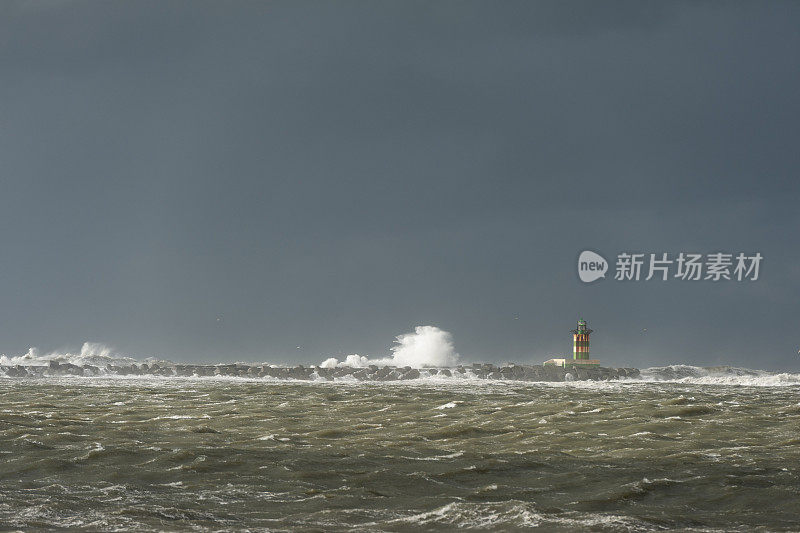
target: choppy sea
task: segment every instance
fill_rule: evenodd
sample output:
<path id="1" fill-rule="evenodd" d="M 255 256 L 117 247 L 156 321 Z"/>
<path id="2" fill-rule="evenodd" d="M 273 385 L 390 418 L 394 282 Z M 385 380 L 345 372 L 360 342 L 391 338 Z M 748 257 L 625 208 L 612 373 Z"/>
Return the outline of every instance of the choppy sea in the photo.
<path id="1" fill-rule="evenodd" d="M 529 383 L 459 379 L 422 379 L 409 382 L 301 382 L 228 378 L 88 378 L 0 379 L 0 530 L 170 531 L 403 531 L 473 529 L 572 531 L 800 531 L 800 375 L 759 373 L 677 376 L 674 368 L 650 370 L 642 380 L 614 382 Z"/>

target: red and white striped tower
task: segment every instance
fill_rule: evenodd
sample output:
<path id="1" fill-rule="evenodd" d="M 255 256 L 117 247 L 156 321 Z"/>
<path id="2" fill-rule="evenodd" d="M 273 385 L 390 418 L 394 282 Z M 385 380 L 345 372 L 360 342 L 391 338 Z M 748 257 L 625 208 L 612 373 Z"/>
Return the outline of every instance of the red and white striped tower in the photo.
<path id="1" fill-rule="evenodd" d="M 587 327 L 586 320 L 580 319 L 577 323 L 577 329 L 572 330 L 574 342 L 573 357 L 574 360 L 586 360 L 590 359 L 589 352 L 589 336 L 593 331 Z"/>

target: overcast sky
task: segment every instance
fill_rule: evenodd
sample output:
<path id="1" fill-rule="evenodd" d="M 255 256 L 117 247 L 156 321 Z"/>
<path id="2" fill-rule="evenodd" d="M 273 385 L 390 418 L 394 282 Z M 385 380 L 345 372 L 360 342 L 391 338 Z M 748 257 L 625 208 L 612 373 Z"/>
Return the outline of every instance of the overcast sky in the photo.
<path id="1" fill-rule="evenodd" d="M 800 3 L 794 2 L 334 2 L 5 1 L 0 6 L 0 353 L 79 348 L 84 341 L 106 342 L 124 354 L 194 361 L 240 360 L 313 363 L 341 354 L 385 355 L 395 335 L 431 324 L 452 332 L 456 349 L 466 361 L 536 362 L 571 349 L 570 331 L 581 316 L 593 327 L 592 354 L 608 365 L 723 364 L 800 371 L 800 215 Z M 759 252 L 765 256 L 756 282 L 618 281 L 579 282 L 576 257 L 584 249 L 596 250 L 613 262 L 619 252 Z"/>

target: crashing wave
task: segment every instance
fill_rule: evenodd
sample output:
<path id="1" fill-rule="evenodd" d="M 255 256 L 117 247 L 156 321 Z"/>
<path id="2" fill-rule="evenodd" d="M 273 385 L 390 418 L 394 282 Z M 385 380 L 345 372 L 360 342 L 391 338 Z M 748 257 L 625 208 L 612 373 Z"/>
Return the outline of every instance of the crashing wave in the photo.
<path id="1" fill-rule="evenodd" d="M 388 357 L 372 359 L 356 354 L 348 355 L 344 361 L 331 357 L 322 362 L 320 366 L 324 368 L 349 367 L 362 368 L 371 365 L 409 366 L 415 368 L 452 367 L 458 363 L 459 357 L 454 348 L 451 333 L 434 326 L 417 326 L 414 332 L 396 336 L 395 345 L 391 347 L 392 355 Z"/>
<path id="2" fill-rule="evenodd" d="M 172 363 L 168 361 L 151 357 L 139 360 L 116 353 L 113 348 L 98 342 L 85 342 L 78 353 L 66 352 L 53 352 L 42 354 L 37 348 L 31 347 L 24 355 L 12 356 L 0 355 L 0 366 L 24 366 L 28 367 L 41 366 L 48 366 L 52 361 L 61 364 L 70 364 L 78 366 L 84 366 L 89 365 L 104 369 L 107 365 L 120 366 L 127 366 L 144 363 Z"/>
<path id="3" fill-rule="evenodd" d="M 685 365 L 671 365 L 660 367 L 653 367 L 641 370 L 640 380 L 647 382 L 671 382 L 692 384 L 763 386 L 800 385 L 800 374 L 790 373 L 776 373 L 767 371 L 728 366 L 700 367 Z"/>

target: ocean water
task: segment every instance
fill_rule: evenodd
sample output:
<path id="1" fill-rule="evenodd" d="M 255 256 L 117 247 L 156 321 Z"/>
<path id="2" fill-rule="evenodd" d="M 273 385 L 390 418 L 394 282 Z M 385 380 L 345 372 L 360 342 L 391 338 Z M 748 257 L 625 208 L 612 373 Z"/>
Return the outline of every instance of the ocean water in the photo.
<path id="1" fill-rule="evenodd" d="M 718 376 L 684 366 L 646 371 L 644 380 L 615 382 L 530 383 L 453 379 L 424 379 L 400 383 L 302 382 L 224 378 L 88 378 L 0 379 L 0 530 L 169 531 L 402 531 L 474 529 L 570 531 L 800 531 L 800 379 L 795 375 L 727 371 Z"/>

